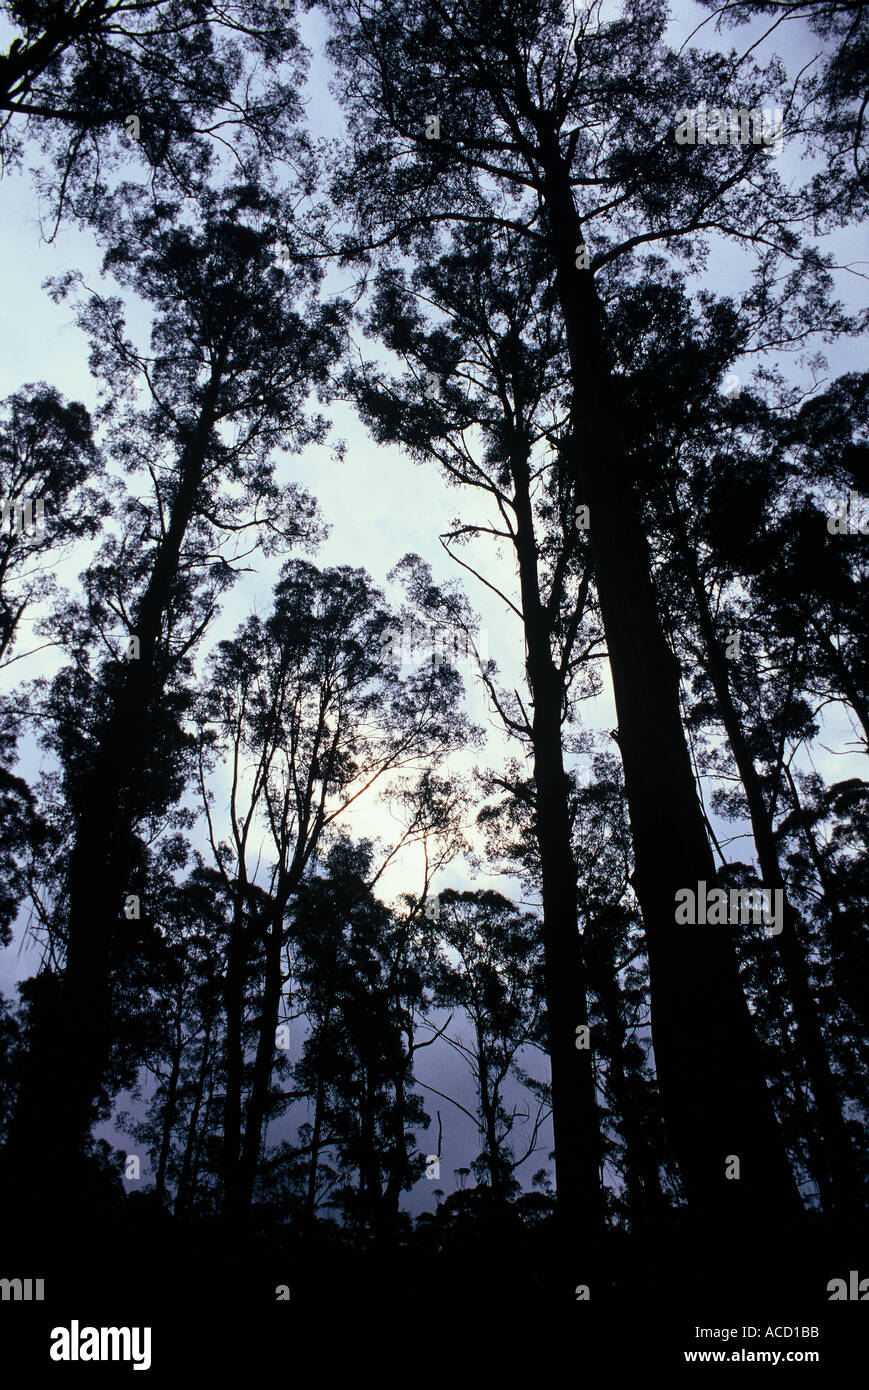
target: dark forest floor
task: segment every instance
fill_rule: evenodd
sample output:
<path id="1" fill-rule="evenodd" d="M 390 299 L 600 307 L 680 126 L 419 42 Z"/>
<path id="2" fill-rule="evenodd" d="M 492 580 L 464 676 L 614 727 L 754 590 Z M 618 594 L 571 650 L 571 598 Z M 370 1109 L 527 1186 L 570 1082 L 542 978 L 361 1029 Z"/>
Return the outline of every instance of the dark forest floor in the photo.
<path id="1" fill-rule="evenodd" d="M 460 1381 L 472 1368 L 519 1384 L 536 1366 L 533 1381 L 573 1385 L 589 1369 L 620 1381 L 620 1372 L 687 1370 L 684 1351 L 781 1351 L 781 1371 L 786 1352 L 819 1351 L 821 1360 L 807 1368 L 829 1385 L 832 1371 L 862 1374 L 869 1323 L 869 1283 L 866 1301 L 830 1302 L 827 1284 L 854 1271 L 869 1280 L 869 1246 L 864 1225 L 837 1231 L 819 1221 L 775 1238 L 768 1232 L 703 1238 L 675 1228 L 636 1234 L 611 1233 L 596 1252 L 586 1249 L 559 1261 L 548 1228 L 505 1233 L 464 1229 L 443 1250 L 425 1249 L 419 1240 L 393 1251 L 352 1249 L 327 1233 L 301 1240 L 289 1230 L 231 1238 L 220 1220 L 178 1225 L 143 1202 L 128 1199 L 104 1217 L 73 1217 L 63 1231 L 51 1222 L 41 1236 L 33 1232 L 3 1239 L 0 1277 L 45 1278 L 44 1303 L 0 1302 L 4 1355 L 43 1380 L 124 1377 L 134 1372 L 128 1364 L 55 1364 L 48 1357 L 51 1328 L 78 1319 L 80 1325 L 151 1326 L 153 1342 L 151 1380 L 169 1386 L 195 1376 L 310 1378 L 336 1374 L 420 1383 Z M 576 1301 L 578 1284 L 589 1285 L 589 1301 Z M 281 1285 L 289 1287 L 289 1301 L 275 1297 Z"/>

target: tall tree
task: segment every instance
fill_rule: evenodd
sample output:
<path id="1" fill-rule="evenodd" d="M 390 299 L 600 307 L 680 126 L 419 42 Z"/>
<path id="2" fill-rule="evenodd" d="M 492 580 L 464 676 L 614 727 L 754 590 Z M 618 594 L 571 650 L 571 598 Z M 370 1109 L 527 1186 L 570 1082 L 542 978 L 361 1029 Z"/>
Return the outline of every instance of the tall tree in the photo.
<path id="1" fill-rule="evenodd" d="M 450 556 L 501 598 L 521 625 L 530 713 L 518 694 L 501 689 L 487 663 L 477 669 L 508 736 L 528 746 L 534 759 L 547 1004 L 559 1192 L 562 1207 L 590 1233 L 601 1225 L 600 1161 L 592 1050 L 575 1047 L 576 1028 L 587 1026 L 587 987 L 576 920 L 576 872 L 572 857 L 562 726 L 574 702 L 596 688 L 591 668 L 598 631 L 591 607 L 588 548 L 576 520 L 575 493 L 557 463 L 558 433 L 568 428 L 569 410 L 564 339 L 546 263 L 537 248 L 522 248 L 513 237 L 494 247 L 477 228 L 460 228 L 444 252 L 425 263 L 425 245 L 416 247 L 421 263 L 411 277 L 390 266 L 378 276 L 368 327 L 408 366 L 403 379 L 389 378 L 369 365 L 348 377 L 356 401 L 378 440 L 399 439 L 418 462 L 435 456 L 449 486 L 489 498 L 491 513 L 481 524 L 461 517 L 441 539 Z M 485 576 L 485 564 L 475 553 L 471 564 L 457 552 L 472 540 L 487 548 L 507 542 L 516 561 L 520 592 L 511 597 Z M 473 634 L 466 633 L 466 646 L 473 651 Z M 452 607 L 444 592 L 444 612 Z"/>
<path id="2" fill-rule="evenodd" d="M 628 6 L 624 17 L 603 24 L 596 10 L 578 15 L 556 0 L 531 5 L 359 0 L 351 6 L 329 6 L 354 150 L 336 189 L 356 211 L 357 225 L 346 251 L 408 238 L 411 228 L 448 219 L 511 227 L 546 250 L 566 332 L 574 405 L 574 431 L 565 444 L 564 465 L 590 515 L 589 537 L 612 674 L 636 861 L 634 876 L 648 942 L 656 1068 L 690 1206 L 702 1221 L 788 1218 L 797 1208 L 797 1195 L 776 1126 L 731 943 L 721 934 L 694 931 L 689 949 L 674 920 L 675 893 L 683 886 L 714 881 L 715 868 L 680 718 L 679 669 L 661 625 L 638 503 L 638 480 L 628 462 L 620 428 L 621 396 L 599 282 L 610 282 L 637 247 L 661 241 L 678 251 L 713 231 L 790 256 L 800 254 L 792 223 L 811 212 L 810 200 L 784 187 L 759 144 L 711 144 L 701 149 L 675 143 L 674 122 L 687 91 L 728 91 L 727 105 L 751 109 L 783 90 L 777 65 L 762 74 L 744 64 L 735 77 L 724 57 L 670 54 L 662 41 L 667 16 L 660 5 Z M 741 1155 L 743 1181 L 727 1182 L 726 1155 Z M 791 92 L 780 101 L 797 124 Z"/>
<path id="3" fill-rule="evenodd" d="M 115 237 L 105 265 L 123 285 L 155 306 L 150 353 L 137 348 L 125 335 L 120 301 L 91 293 L 80 318 L 92 341 L 92 366 L 107 387 L 113 452 L 123 468 L 149 475 L 153 491 L 149 504 L 129 498 L 120 537 L 112 537 L 86 579 L 86 602 L 58 619 L 80 662 L 59 675 L 48 710 L 48 741 L 61 755 L 70 823 L 62 902 L 65 965 L 61 998 L 55 1010 L 31 1021 L 28 1060 L 4 1161 L 37 1198 L 41 1168 L 51 1151 L 63 1152 L 74 1172 L 104 1079 L 112 1022 L 109 959 L 141 856 L 138 828 L 178 801 L 190 745 L 179 723 L 190 700 L 191 656 L 235 573 L 242 545 L 249 536 L 267 552 L 316 535 L 315 505 L 295 484 L 280 488 L 271 472 L 274 448 L 296 449 L 323 434 L 324 422 L 305 410 L 308 394 L 323 386 L 340 342 L 342 305 L 316 302 L 317 270 L 301 254 L 285 265 L 274 265 L 272 247 L 276 231 L 298 251 L 288 205 L 247 184 L 204 195 L 199 223 L 186 222 L 175 205 L 137 208 L 135 194 L 116 208 Z M 50 1114 L 43 1103 L 69 1035 L 78 1038 L 78 1064 Z M 114 655 L 98 664 L 94 681 L 80 657 L 103 642 Z M 143 410 L 131 402 L 140 386 L 151 400 Z M 75 280 L 67 276 L 57 292 L 66 293 Z M 71 718 L 70 699 L 78 706 L 78 721 Z M 123 641 L 108 640 L 120 626 Z"/>
<path id="4" fill-rule="evenodd" d="M 319 571 L 308 562 L 290 561 L 284 569 L 268 619 L 250 618 L 233 641 L 219 644 L 202 702 L 201 781 L 214 857 L 233 907 L 225 982 L 227 1023 L 227 1079 L 225 1129 L 226 1210 L 239 1217 L 250 1205 L 268 1109 L 279 1010 L 294 897 L 331 827 L 373 789 L 411 796 L 417 807 L 389 856 L 427 831 L 450 839 L 459 797 L 433 776 L 436 764 L 474 735 L 457 704 L 462 684 L 456 671 L 444 664 L 407 670 L 383 661 L 384 640 L 395 625 L 395 617 L 363 571 L 342 567 Z M 262 992 L 257 1021 L 256 1053 L 247 1100 L 242 1108 L 244 975 L 254 942 L 263 946 Z M 221 767 L 227 755 L 232 769 L 225 842 L 205 773 L 209 765 Z M 270 847 L 267 860 L 263 852 L 263 829 Z"/>

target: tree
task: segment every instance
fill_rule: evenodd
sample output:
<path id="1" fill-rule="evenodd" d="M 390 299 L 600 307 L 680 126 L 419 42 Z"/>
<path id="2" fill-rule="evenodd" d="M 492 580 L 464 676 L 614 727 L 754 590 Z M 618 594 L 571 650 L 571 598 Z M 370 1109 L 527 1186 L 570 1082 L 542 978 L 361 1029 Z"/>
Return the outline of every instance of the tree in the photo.
<path id="1" fill-rule="evenodd" d="M 280 487 L 273 477 L 273 450 L 294 450 L 323 435 L 324 421 L 304 408 L 310 392 L 322 388 L 340 343 L 343 310 L 339 302 L 316 303 L 317 269 L 300 255 L 289 266 L 275 266 L 270 248 L 277 226 L 295 247 L 289 206 L 253 185 L 204 194 L 199 224 L 183 220 L 177 205 L 138 206 L 134 191 L 116 211 L 114 244 L 104 262 L 122 284 L 155 306 L 151 352 L 143 352 L 125 337 L 120 300 L 91 293 L 80 317 L 92 337 L 92 367 L 107 387 L 113 454 L 122 466 L 151 480 L 151 503 L 128 498 L 121 535 L 111 537 L 86 578 L 86 601 L 56 620 L 78 663 L 59 674 L 47 703 L 45 743 L 57 751 L 63 768 L 69 839 L 61 901 L 65 965 L 60 1012 L 35 1020 L 5 1162 L 39 1193 L 39 1154 L 80 1152 L 103 1081 L 112 1027 L 109 959 L 142 858 L 139 829 L 176 804 L 190 767 L 191 742 L 181 724 L 190 703 L 191 657 L 238 568 L 246 538 L 268 553 L 318 536 L 315 503 L 296 485 Z M 79 1042 L 78 1066 L 50 1116 L 43 1099 L 69 1035 Z M 131 403 L 139 386 L 151 399 L 144 410 Z M 96 651 L 96 681 L 81 660 Z M 66 276 L 57 293 L 67 293 L 76 280 Z"/>
<path id="2" fill-rule="evenodd" d="M 659 1084 L 691 1208 L 704 1221 L 794 1214 L 798 1198 L 776 1127 L 731 943 L 719 935 L 695 933 L 689 953 L 674 921 L 675 892 L 687 884 L 713 881 L 715 869 L 680 718 L 678 666 L 661 627 L 633 473 L 619 427 L 622 402 L 598 280 L 608 281 L 637 247 L 661 241 L 675 249 L 713 230 L 789 257 L 800 254 L 791 221 L 810 212 L 810 200 L 783 188 L 759 145 L 720 145 L 702 154 L 674 142 L 673 122 L 685 89 L 730 85 L 730 104 L 750 109 L 781 87 L 777 67 L 763 75 L 743 65 L 736 80 L 720 57 L 674 56 L 663 47 L 664 11 L 647 6 L 607 25 L 591 13 L 573 18 L 559 2 L 533 6 L 469 3 L 454 11 L 438 3 L 358 0 L 353 6 L 329 6 L 336 34 L 330 50 L 340 69 L 354 148 L 335 191 L 355 213 L 355 232 L 344 242 L 348 256 L 388 242 L 407 245 L 412 228 L 449 220 L 512 228 L 544 249 L 554 279 L 570 360 L 574 429 L 564 448 L 564 466 L 590 516 L 589 537 L 619 720 L 619 735 L 635 848 L 634 883 L 643 911 L 651 971 L 653 1036 Z M 743 1181 L 727 1182 L 723 1155 L 743 1155 Z M 428 139 L 426 112 L 441 112 L 438 139 Z M 781 101 L 791 117 L 792 93 Z"/>
<path id="3" fill-rule="evenodd" d="M 364 572 L 342 567 L 319 571 L 307 562 L 291 561 L 284 567 L 268 619 L 250 618 L 233 641 L 219 644 L 204 693 L 200 723 L 200 780 L 214 858 L 233 908 L 225 982 L 227 1025 L 227 1082 L 224 1130 L 227 1210 L 237 1219 L 249 1208 L 268 1110 L 277 1021 L 284 978 L 283 957 L 291 929 L 293 901 L 330 828 L 374 786 L 389 796 L 391 780 L 400 805 L 401 791 L 416 807 L 390 854 L 427 833 L 451 839 L 459 794 L 431 777 L 438 762 L 475 735 L 457 708 L 461 685 L 459 674 L 445 663 L 406 671 L 385 658 L 397 620 Z M 252 947 L 261 940 L 264 957 L 255 1060 L 242 1123 L 242 983 Z M 225 841 L 210 809 L 215 799 L 207 784 L 207 768 L 221 766 L 227 756 L 232 770 Z M 262 830 L 266 832 L 270 858 L 263 865 Z"/>
<path id="4" fill-rule="evenodd" d="M 440 895 L 439 946 L 434 993 L 435 1002 L 447 1007 L 460 1006 L 470 1022 L 473 1041 L 469 1044 L 447 1034 L 450 1044 L 466 1059 L 473 1075 L 478 1099 L 478 1127 L 483 1148 L 473 1167 L 488 1184 L 494 1204 L 502 1205 L 519 1190 L 514 1173 L 536 1150 L 540 1126 L 548 1110 L 541 1100 L 524 1152 L 516 1158 L 511 1141 L 519 1109 L 507 1110 L 505 1087 L 509 1077 L 521 1077 L 523 1048 L 540 1046 L 542 1035 L 542 957 L 538 917 L 532 913 L 519 913 L 507 899 L 492 890 L 460 893 L 449 889 Z"/>
<path id="5" fill-rule="evenodd" d="M 537 251 L 514 244 L 492 246 L 478 230 L 460 228 L 443 254 L 419 265 L 410 278 L 393 266 L 379 274 L 368 324 L 409 367 L 402 380 L 390 379 L 367 366 L 349 377 L 352 392 L 376 439 L 399 439 L 417 462 L 435 456 L 449 485 L 489 496 L 493 515 L 484 525 L 459 519 L 441 540 L 451 557 L 500 596 L 522 625 L 530 715 L 518 694 L 499 689 L 492 669 L 478 661 L 479 673 L 508 736 L 519 740 L 532 751 L 537 787 L 535 830 L 539 846 L 556 1150 L 562 1208 L 570 1206 L 589 1232 L 601 1223 L 599 1143 L 591 1051 L 575 1049 L 575 1028 L 587 1024 L 585 975 L 575 916 L 575 870 L 571 857 L 562 725 L 574 702 L 596 689 L 591 667 L 598 633 L 591 610 L 588 554 L 571 487 L 557 466 L 557 432 L 567 424 L 564 342 L 545 262 Z M 510 545 L 518 568 L 519 595 L 513 600 L 456 552 L 472 540 Z M 436 366 L 441 387 L 434 399 L 420 387 Z M 446 613 L 455 607 L 445 593 L 440 600 Z"/>
<path id="6" fill-rule="evenodd" d="M 85 0 L 67 4 L 51 0 L 6 0 L 2 9 L 16 33 L 0 66 L 0 155 L 6 163 L 21 158 L 22 141 L 17 131 L 34 132 L 53 161 L 53 173 L 42 178 L 57 220 L 68 210 L 80 217 L 101 217 L 108 171 L 135 151 L 150 167 L 150 181 L 186 190 L 205 180 L 226 152 L 248 174 L 258 161 L 300 160 L 305 143 L 299 138 L 300 90 L 304 77 L 304 55 L 289 7 L 263 6 L 240 0 L 229 6 L 193 0 Z"/>
<path id="7" fill-rule="evenodd" d="M 227 935 L 226 906 L 222 882 L 196 858 L 190 873 L 177 885 L 171 874 L 153 875 L 149 896 L 160 905 L 155 916 L 153 952 L 146 973 L 144 993 L 147 1000 L 139 1054 L 147 1073 L 157 1082 L 144 1119 L 121 1113 L 116 1122 L 150 1151 L 157 1201 L 167 1205 L 173 1189 L 177 1213 L 186 1204 L 185 1168 L 189 1169 L 192 1147 L 199 1130 L 205 1069 L 220 1042 L 220 966 Z M 134 1099 L 142 1099 L 140 1084 L 133 1091 Z"/>
<path id="8" fill-rule="evenodd" d="M 408 963 L 408 927 L 373 896 L 368 885 L 373 865 L 373 846 L 366 841 L 354 846 L 344 839 L 337 841 L 324 859 L 324 872 L 311 875 L 302 886 L 294 908 L 293 934 L 299 993 L 309 1029 L 293 1076 L 314 1104 L 313 1121 L 299 1131 L 307 1146 L 307 1219 L 312 1221 L 319 1200 L 328 1194 L 318 1191 L 325 1151 L 332 1150 L 339 1167 L 330 1174 L 331 1200 L 340 1204 L 351 1230 L 382 1239 L 394 1238 L 401 1224 L 397 1198 L 419 1177 L 420 1161 L 410 1155 L 414 1141 L 413 1126 L 429 1124 L 419 1094 L 413 1090 L 412 1052 L 406 1045 L 402 1016 L 422 997 L 422 978 Z"/>

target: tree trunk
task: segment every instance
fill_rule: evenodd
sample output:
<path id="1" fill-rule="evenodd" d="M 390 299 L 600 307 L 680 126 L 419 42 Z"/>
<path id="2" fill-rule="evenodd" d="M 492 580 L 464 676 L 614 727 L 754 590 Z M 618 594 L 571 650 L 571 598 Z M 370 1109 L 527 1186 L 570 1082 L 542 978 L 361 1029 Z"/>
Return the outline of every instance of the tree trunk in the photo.
<path id="1" fill-rule="evenodd" d="M 284 937 L 284 902 L 278 901 L 268 928 L 266 940 L 265 977 L 262 998 L 259 1033 L 250 1091 L 245 1112 L 245 1125 L 237 1193 L 239 1210 L 247 1212 L 251 1205 L 261 1150 L 264 1126 L 267 1120 L 272 1071 L 274 1066 L 275 1040 L 282 986 L 281 959 Z"/>
<path id="2" fill-rule="evenodd" d="M 707 671 L 713 687 L 719 710 L 746 797 L 764 888 L 782 892 L 783 911 L 782 928 L 776 939 L 796 1020 L 798 1045 L 802 1053 L 815 1102 L 821 1134 L 820 1159 L 816 1173 L 825 1211 L 858 1212 L 862 1207 L 860 1185 L 837 1091 L 830 1067 L 815 998 L 811 990 L 804 950 L 800 940 L 798 918 L 789 901 L 777 851 L 773 824 L 764 795 L 762 783 L 742 727 L 741 718 L 731 692 L 729 664 L 717 634 L 695 558 L 682 546 L 683 557 L 687 566 L 707 657 Z"/>
<path id="3" fill-rule="evenodd" d="M 305 1220 L 308 1228 L 312 1228 L 315 1220 L 316 1204 L 317 1175 L 322 1129 L 322 1112 L 325 1088 L 319 1077 L 315 1094 L 314 1120 L 312 1137 L 305 1210 Z"/>
<path id="4" fill-rule="evenodd" d="M 660 1157 L 643 1130 L 641 1106 L 631 1087 L 624 1065 L 626 1031 L 616 975 L 607 961 L 599 972 L 595 971 L 590 980 L 591 988 L 597 995 L 604 1018 L 609 1046 L 608 1073 L 609 1087 L 618 1112 L 616 1126 L 625 1141 L 623 1167 L 629 1222 L 631 1226 L 639 1225 L 645 1215 L 651 1215 L 664 1204 L 659 1167 Z M 589 923 L 586 933 L 594 928 Z"/>
<path id="5" fill-rule="evenodd" d="M 657 610 L 648 545 L 641 526 L 618 427 L 619 402 L 606 351 L 602 311 L 590 273 L 575 268 L 576 247 L 584 242 L 567 172 L 554 130 L 539 132 L 547 155 L 542 178 L 550 247 L 567 334 L 580 439 L 571 460 L 579 498 L 590 507 L 590 541 L 611 668 L 636 865 L 633 881 L 643 914 L 649 960 L 653 1042 L 660 1092 L 691 1211 L 704 1222 L 786 1219 L 802 1209 L 763 1076 L 759 1048 L 745 999 L 731 942 L 722 929 L 675 925 L 676 891 L 715 881 L 714 866 L 680 717 L 678 663 L 666 643 Z M 725 1167 L 731 1154 L 740 1158 L 741 1180 L 727 1180 Z"/>
<path id="6" fill-rule="evenodd" d="M 514 495 L 517 523 L 516 547 L 526 638 L 526 671 L 533 704 L 532 736 L 536 795 L 536 835 L 538 843 L 543 914 L 544 969 L 551 1077 L 557 1201 L 566 1244 L 574 1249 L 578 1234 L 590 1238 L 603 1228 L 603 1208 L 600 1179 L 600 1136 L 591 1048 L 578 1048 L 577 1028 L 588 1025 L 586 984 L 577 919 L 576 871 L 572 853 L 567 778 L 564 770 L 562 747 L 563 681 L 553 662 L 550 628 L 540 600 L 526 457 L 523 453 L 513 461 Z"/>
<path id="7" fill-rule="evenodd" d="M 226 1027 L 225 1044 L 225 1089 L 223 1111 L 222 1161 L 224 1189 L 223 1204 L 227 1215 L 236 1214 L 239 1202 L 239 1172 L 241 1153 L 241 1121 L 244 1067 L 243 1013 L 244 1009 L 244 980 L 246 956 L 242 906 L 237 901 L 229 934 L 223 992 Z"/>
<path id="8" fill-rule="evenodd" d="M 198 1129 L 199 1115 L 205 1087 L 205 1082 L 211 1060 L 210 1051 L 210 1040 L 212 1021 L 209 1017 L 204 1040 L 193 1105 L 189 1123 L 184 1155 L 172 1214 L 177 1218 L 184 1215 L 189 1205 L 194 1148 Z"/>
<path id="9" fill-rule="evenodd" d="M 164 1116 L 158 1165 L 155 1182 L 155 1192 L 159 1202 L 164 1203 L 166 1198 L 166 1174 L 171 1145 L 171 1139 L 176 1113 L 178 1082 L 183 1051 L 182 1023 L 181 1012 L 182 1008 L 181 997 L 179 997 L 175 1023 L 175 1044 L 173 1048 L 170 1074 Z"/>
<path id="10" fill-rule="evenodd" d="M 139 658 L 126 663 L 100 734 L 91 771 L 79 793 L 75 835 L 68 866 L 67 958 L 59 998 L 53 1010 L 35 1010 L 14 1118 L 3 1158 L 7 1180 L 15 1183 L 23 1208 L 42 1205 L 45 1185 L 61 1163 L 73 1190 L 105 1083 L 113 1037 L 111 946 L 123 922 L 123 908 L 135 862 L 135 826 L 142 812 L 141 793 L 150 753 L 149 714 L 163 690 L 168 670 L 159 652 L 162 623 L 171 603 L 184 539 L 196 508 L 222 367 L 216 365 L 196 429 L 179 462 L 179 482 L 168 527 L 159 545 L 150 577 L 136 612 L 135 634 L 139 639 Z M 67 1066 L 71 1040 L 76 1046 L 76 1066 Z"/>

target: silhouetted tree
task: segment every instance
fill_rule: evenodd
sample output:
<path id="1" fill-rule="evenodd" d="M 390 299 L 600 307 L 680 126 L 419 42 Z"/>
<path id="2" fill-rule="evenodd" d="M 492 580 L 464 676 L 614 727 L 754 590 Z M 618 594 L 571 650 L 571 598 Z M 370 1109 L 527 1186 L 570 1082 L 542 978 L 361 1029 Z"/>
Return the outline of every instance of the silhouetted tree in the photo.
<path id="1" fill-rule="evenodd" d="M 63 897 L 65 964 L 61 1014 L 33 1020 L 27 1066 L 5 1160 L 39 1185 L 37 1154 L 75 1153 L 90 1126 L 92 1100 L 101 1088 L 112 1027 L 108 959 L 141 854 L 137 830 L 177 801 L 185 780 L 189 742 L 179 723 L 188 704 L 192 654 L 236 571 L 241 544 L 247 537 L 268 553 L 317 534 L 313 501 L 294 484 L 281 488 L 272 477 L 272 452 L 278 445 L 293 450 L 322 435 L 325 423 L 305 410 L 306 399 L 325 379 L 340 339 L 342 308 L 312 299 L 319 272 L 301 259 L 279 269 L 269 246 L 278 222 L 292 242 L 287 206 L 249 185 L 204 196 L 199 226 L 178 220 L 178 208 L 167 205 L 116 210 L 116 243 L 105 259 L 117 280 L 156 306 L 150 354 L 125 338 L 120 301 L 91 293 L 80 319 L 92 338 L 92 367 L 106 385 L 114 423 L 113 452 L 122 466 L 148 472 L 154 490 L 149 506 L 131 497 L 126 504 L 121 537 L 111 537 L 86 577 L 86 601 L 57 617 L 60 632 L 76 651 L 77 665 L 62 672 L 53 687 L 46 742 L 59 753 L 70 834 Z M 41 1099 L 68 1035 L 78 1037 L 78 1065 L 50 1117 Z M 112 654 L 93 677 L 81 659 L 100 639 Z M 151 400 L 144 410 L 126 402 L 140 386 Z M 122 628 L 120 652 L 108 633 Z M 75 279 L 67 276 L 57 292 L 67 293 Z"/>
<path id="2" fill-rule="evenodd" d="M 731 1207 L 764 1218 L 795 1212 L 797 1197 L 762 1076 L 759 1053 L 730 941 L 722 934 L 696 933 L 689 953 L 674 921 L 675 894 L 682 886 L 714 879 L 714 865 L 680 718 L 677 663 L 662 631 L 632 470 L 620 428 L 621 396 L 601 291 L 637 246 L 720 231 L 748 243 L 757 236 L 777 255 L 799 252 L 790 221 L 808 208 L 810 199 L 784 187 L 758 145 L 717 146 L 700 152 L 674 142 L 673 123 L 686 89 L 728 83 L 731 104 L 749 109 L 782 90 L 777 69 L 760 74 L 744 63 L 734 75 L 722 56 L 672 55 L 662 42 L 666 13 L 657 5 L 605 24 L 594 11 L 579 16 L 555 1 L 538 5 L 470 3 L 454 11 L 435 0 L 358 0 L 354 5 L 329 6 L 335 33 L 330 50 L 340 69 L 353 146 L 335 189 L 355 215 L 354 233 L 344 242 L 347 256 L 390 241 L 407 246 L 412 229 L 450 219 L 511 228 L 541 247 L 548 259 L 564 324 L 573 397 L 573 432 L 564 447 L 564 466 L 590 513 L 589 538 L 612 675 L 635 850 L 634 884 L 642 907 L 650 961 L 655 1065 L 691 1209 L 717 1223 Z M 743 1154 L 743 1181 L 727 1182 L 721 1154 Z M 575 1218 L 575 1194 L 563 1193 L 568 1228 Z M 439 113 L 438 139 L 426 136 L 429 114 Z M 707 1036 L 710 1014 L 722 1024 L 715 1038 Z"/>

